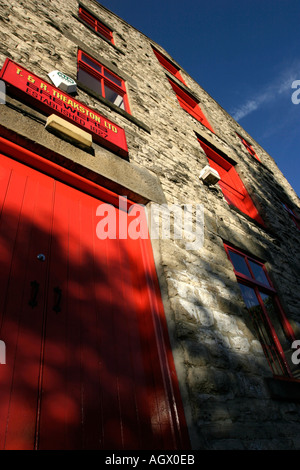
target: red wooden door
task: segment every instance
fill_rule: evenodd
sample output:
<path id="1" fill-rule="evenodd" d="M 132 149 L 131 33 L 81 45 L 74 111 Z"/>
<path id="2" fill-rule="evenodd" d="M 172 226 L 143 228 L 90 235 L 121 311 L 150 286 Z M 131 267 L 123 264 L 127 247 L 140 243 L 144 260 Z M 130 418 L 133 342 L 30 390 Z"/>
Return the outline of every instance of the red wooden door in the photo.
<path id="1" fill-rule="evenodd" d="M 189 448 L 175 373 L 167 337 L 165 321 L 160 299 L 149 240 L 110 239 L 100 240 L 96 234 L 98 199 L 6 156 L 0 154 L 0 277 L 0 339 L 6 343 L 6 364 L 0 366 L 0 445 L 2 449 L 170 449 Z"/>

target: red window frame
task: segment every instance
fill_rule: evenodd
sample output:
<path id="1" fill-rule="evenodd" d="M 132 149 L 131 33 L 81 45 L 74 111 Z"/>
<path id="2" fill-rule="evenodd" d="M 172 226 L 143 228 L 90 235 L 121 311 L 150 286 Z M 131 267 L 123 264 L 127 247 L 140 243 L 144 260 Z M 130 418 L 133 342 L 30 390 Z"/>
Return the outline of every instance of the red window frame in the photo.
<path id="1" fill-rule="evenodd" d="M 113 34 L 112 30 L 105 25 L 84 8 L 80 6 L 79 9 L 79 17 L 92 28 L 95 32 L 99 33 L 107 39 L 114 45 L 114 41 Z"/>
<path id="2" fill-rule="evenodd" d="M 264 227 L 264 223 L 236 170 L 233 164 L 222 156 L 214 149 L 200 139 L 198 137 L 198 140 L 206 155 L 210 166 L 216 170 L 217 170 L 221 178 L 218 184 L 221 188 L 226 201 L 230 204 L 238 208 L 239 210 L 258 222 L 260 224 Z"/>
<path id="3" fill-rule="evenodd" d="M 290 344 L 290 349 L 295 337 L 293 330 L 283 310 L 271 280 L 263 262 L 233 247 L 224 242 L 224 247 L 229 260 L 232 263 L 235 274 L 243 295 L 243 290 L 241 286 L 246 286 L 251 288 L 254 292 L 256 296 L 259 308 L 251 311 L 246 304 L 248 310 L 257 332 L 269 365 L 274 375 L 283 376 L 293 378 L 293 373 L 277 333 L 279 324 L 286 337 L 287 342 Z M 277 314 L 278 314 L 277 325 L 274 324 L 274 318 L 271 319 L 263 299 L 264 294 L 271 298 Z M 249 272 L 249 276 L 237 269 L 237 265 L 232 258 L 234 254 L 240 256 L 244 261 Z M 261 269 L 265 277 L 265 281 L 258 280 L 252 267 L 253 263 Z"/>
<path id="4" fill-rule="evenodd" d="M 256 158 L 259 162 L 260 160 L 252 146 L 248 141 L 238 134 L 237 134 L 243 144 L 252 157 Z"/>
<path id="5" fill-rule="evenodd" d="M 172 80 L 168 77 L 167 77 L 175 93 L 179 103 L 182 108 L 186 111 L 193 117 L 203 124 L 206 127 L 213 132 L 214 132 L 210 124 L 205 116 L 202 111 L 197 101 L 189 94 L 180 87 Z"/>
<path id="6" fill-rule="evenodd" d="M 160 52 L 152 46 L 153 51 L 160 64 L 175 77 L 185 85 L 187 85 L 186 84 L 180 73 L 180 69 L 177 67 L 168 59 Z"/>
<path id="7" fill-rule="evenodd" d="M 292 220 L 298 229 L 299 231 L 300 229 L 300 219 L 295 213 L 286 203 L 282 202 L 282 204 L 286 212 L 288 212 L 289 215 Z"/>
<path id="8" fill-rule="evenodd" d="M 99 81 L 101 91 L 100 96 L 107 99 L 113 103 L 107 96 L 105 89 L 105 85 L 114 92 L 121 96 L 124 102 L 124 110 L 129 113 L 130 113 L 129 101 L 128 100 L 126 88 L 124 80 L 117 75 L 109 69 L 93 58 L 81 50 L 78 50 L 78 73 L 80 69 L 84 71 L 94 78 Z M 120 83 L 120 84 L 114 82 L 112 79 Z M 88 63 L 85 61 L 87 59 Z M 111 78 L 110 80 L 109 75 Z"/>

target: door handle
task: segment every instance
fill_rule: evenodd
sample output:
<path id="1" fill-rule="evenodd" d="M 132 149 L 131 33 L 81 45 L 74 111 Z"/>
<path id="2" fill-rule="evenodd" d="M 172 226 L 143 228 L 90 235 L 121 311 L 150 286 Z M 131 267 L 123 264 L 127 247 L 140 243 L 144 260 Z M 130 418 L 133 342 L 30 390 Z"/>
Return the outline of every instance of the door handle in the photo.
<path id="1" fill-rule="evenodd" d="M 53 310 L 57 313 L 61 311 L 61 307 L 60 306 L 62 295 L 62 291 L 59 287 L 55 287 L 54 290 L 55 304 L 54 302 Z"/>
<path id="2" fill-rule="evenodd" d="M 29 302 L 29 304 L 33 309 L 36 305 L 37 307 L 37 298 L 39 290 L 39 283 L 36 281 L 31 281 L 31 296 Z"/>

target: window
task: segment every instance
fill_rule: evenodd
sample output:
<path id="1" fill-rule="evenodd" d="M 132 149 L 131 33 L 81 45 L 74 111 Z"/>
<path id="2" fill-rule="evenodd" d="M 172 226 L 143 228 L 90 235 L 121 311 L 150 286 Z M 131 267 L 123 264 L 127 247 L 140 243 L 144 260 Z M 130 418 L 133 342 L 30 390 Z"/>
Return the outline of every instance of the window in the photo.
<path id="1" fill-rule="evenodd" d="M 213 132 L 214 132 L 208 121 L 204 115 L 197 101 L 189 94 L 180 87 L 173 81 L 169 77 L 168 79 L 177 97 L 180 106 L 192 116 Z"/>
<path id="2" fill-rule="evenodd" d="M 262 225 L 265 225 L 257 210 L 253 202 L 241 180 L 232 163 L 221 155 L 215 150 L 203 141 L 199 139 L 198 140 L 206 155 L 209 163 L 211 167 L 218 171 L 221 178 L 219 184 L 222 190 L 224 196 L 228 203 L 236 207 L 241 211 Z"/>
<path id="3" fill-rule="evenodd" d="M 244 139 L 243 137 L 238 134 L 237 134 L 238 136 L 241 140 L 243 144 L 251 155 L 251 156 L 255 157 L 259 162 L 260 160 L 256 154 L 256 153 L 251 144 Z"/>
<path id="4" fill-rule="evenodd" d="M 185 85 L 187 85 L 186 84 L 182 77 L 180 73 L 180 69 L 176 66 L 168 59 L 161 53 L 152 46 L 153 51 L 158 60 L 163 67 L 167 70 L 175 77 L 179 80 Z"/>
<path id="5" fill-rule="evenodd" d="M 107 39 L 113 44 L 114 44 L 113 34 L 111 30 L 99 20 L 93 16 L 93 15 L 83 8 L 79 6 L 79 17 L 86 23 L 95 31 L 103 36 Z"/>
<path id="6" fill-rule="evenodd" d="M 287 204 L 282 202 L 282 204 L 286 212 L 288 212 L 289 215 L 292 220 L 298 229 L 300 230 L 300 219 L 295 213 Z"/>
<path id="7" fill-rule="evenodd" d="M 78 57 L 78 81 L 79 81 L 97 94 L 108 100 L 116 106 L 130 113 L 128 100 L 126 92 L 125 84 L 123 80 L 100 63 L 83 52 L 79 50 Z"/>
<path id="8" fill-rule="evenodd" d="M 244 301 L 253 323 L 257 336 L 261 343 L 265 355 L 274 375 L 290 377 L 300 377 L 300 373 L 292 362 L 291 357 L 293 352 L 291 348 L 292 344 L 295 339 L 294 333 L 283 311 L 276 293 L 263 263 L 228 245 L 224 244 L 227 255 L 233 266 L 236 277 L 239 284 Z"/>

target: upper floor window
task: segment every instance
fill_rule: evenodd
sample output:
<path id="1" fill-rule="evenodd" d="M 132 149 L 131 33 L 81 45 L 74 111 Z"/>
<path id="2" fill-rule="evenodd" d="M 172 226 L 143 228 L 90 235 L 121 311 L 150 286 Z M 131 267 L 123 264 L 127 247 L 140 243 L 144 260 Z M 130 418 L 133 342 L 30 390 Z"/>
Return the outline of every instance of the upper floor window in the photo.
<path id="1" fill-rule="evenodd" d="M 169 77 L 168 79 L 175 93 L 179 103 L 182 108 L 186 111 L 192 116 L 213 132 L 214 132 L 210 124 L 204 115 L 197 101 L 187 92 L 180 87 L 172 80 Z"/>
<path id="2" fill-rule="evenodd" d="M 78 51 L 78 81 L 79 81 L 100 96 L 106 99 L 118 107 L 128 112 L 130 112 L 127 94 L 126 91 L 125 82 L 121 78 L 97 61 L 82 51 Z"/>
<path id="3" fill-rule="evenodd" d="M 107 39 L 113 44 L 114 44 L 113 34 L 112 30 L 95 17 L 89 12 L 82 7 L 80 5 L 79 10 L 79 17 L 98 33 L 99 33 Z"/>
<path id="4" fill-rule="evenodd" d="M 199 139 L 198 140 L 206 155 L 210 166 L 219 172 L 220 178 L 219 184 L 222 190 L 224 196 L 228 203 L 238 208 L 238 209 L 264 226 L 264 223 L 247 191 L 236 170 L 233 164 L 214 149 L 206 143 Z"/>
<path id="5" fill-rule="evenodd" d="M 295 338 L 294 333 L 283 311 L 276 292 L 272 284 L 267 271 L 263 263 L 255 258 L 248 255 L 224 243 L 224 245 L 227 255 L 233 266 L 236 277 L 239 284 L 244 301 L 253 323 L 257 336 L 261 343 L 263 351 L 272 370 L 274 375 L 290 377 L 300 377 L 299 367 L 295 366 L 292 361 L 292 345 Z"/>
<path id="6" fill-rule="evenodd" d="M 287 204 L 282 202 L 282 204 L 286 212 L 288 212 L 289 215 L 292 220 L 298 229 L 300 230 L 300 218 L 295 213 Z"/>
<path id="7" fill-rule="evenodd" d="M 180 70 L 177 66 L 176 66 L 160 52 L 157 50 L 152 46 L 153 51 L 158 60 L 162 66 L 185 85 L 187 85 L 186 84 L 181 75 Z"/>
<path id="8" fill-rule="evenodd" d="M 257 155 L 251 144 L 248 141 L 238 134 L 237 134 L 238 136 L 241 140 L 243 144 L 247 150 L 250 154 L 252 156 L 258 160 L 259 162 L 260 160 Z"/>

